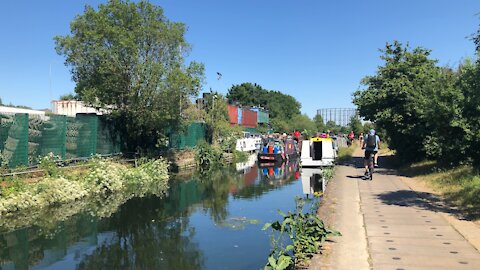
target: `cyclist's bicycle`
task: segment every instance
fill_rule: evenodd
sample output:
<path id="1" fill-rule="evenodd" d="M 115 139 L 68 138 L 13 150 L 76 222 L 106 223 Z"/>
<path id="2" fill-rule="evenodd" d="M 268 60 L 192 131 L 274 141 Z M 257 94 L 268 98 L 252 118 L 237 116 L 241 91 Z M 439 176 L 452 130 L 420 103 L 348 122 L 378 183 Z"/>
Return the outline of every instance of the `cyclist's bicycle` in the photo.
<path id="1" fill-rule="evenodd" d="M 369 154 L 368 163 L 367 162 L 368 166 L 369 173 L 368 176 L 369 180 L 373 180 L 374 166 L 374 160 L 375 154 L 374 152 L 370 152 Z"/>
<path id="2" fill-rule="evenodd" d="M 365 179 L 373 180 L 373 174 L 375 167 L 375 152 L 370 152 L 369 151 L 368 156 L 369 154 L 367 162 L 368 168 L 368 174 L 365 175 L 363 179 L 367 180 Z"/>

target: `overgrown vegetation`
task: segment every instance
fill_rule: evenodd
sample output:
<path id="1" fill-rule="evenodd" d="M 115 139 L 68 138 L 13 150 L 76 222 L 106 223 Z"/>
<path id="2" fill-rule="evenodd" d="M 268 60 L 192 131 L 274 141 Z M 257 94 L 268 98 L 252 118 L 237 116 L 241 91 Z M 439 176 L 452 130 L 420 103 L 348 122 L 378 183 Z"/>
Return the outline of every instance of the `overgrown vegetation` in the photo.
<path id="1" fill-rule="evenodd" d="M 400 172 L 412 177 L 417 177 L 431 185 L 436 190 L 443 194 L 446 200 L 453 205 L 458 206 L 462 211 L 466 218 L 476 220 L 480 219 L 480 201 L 477 199 L 480 198 L 480 177 L 477 171 L 470 166 L 463 166 L 447 169 L 442 169 L 438 167 L 438 163 L 434 161 L 422 161 L 400 169 Z"/>
<path id="2" fill-rule="evenodd" d="M 318 204 L 314 201 L 319 199 L 305 199 L 297 197 L 295 200 L 296 207 L 294 212 L 283 213 L 279 210 L 279 214 L 283 217 L 283 220 L 265 224 L 262 230 L 271 228 L 272 232 L 272 251 L 268 258 L 268 261 L 264 269 L 274 269 L 278 270 L 285 269 L 293 269 L 300 266 L 307 266 L 309 259 L 312 255 L 320 252 L 320 248 L 323 242 L 330 236 L 341 235 L 338 231 L 333 230 L 326 227 L 322 220 L 320 220 L 316 213 Z M 310 204 L 310 209 L 306 213 L 304 210 L 305 204 Z"/>
<path id="3" fill-rule="evenodd" d="M 142 160 L 136 168 L 106 160 L 94 158 L 88 164 L 92 169 L 79 174 L 64 174 L 53 167 L 53 157 L 50 156 L 42 159 L 44 167 L 47 169 L 45 178 L 35 183 L 25 184 L 23 180 L 15 179 L 4 183 L 0 187 L 0 216 L 8 216 L 17 214 L 17 212 L 29 209 L 37 209 L 70 203 L 87 198 L 100 198 L 109 200 L 118 193 L 127 193 L 133 196 L 142 196 L 146 194 L 154 194 L 161 196 L 166 192 L 168 185 L 168 164 L 163 159 L 151 160 Z"/>
<path id="4" fill-rule="evenodd" d="M 228 91 L 227 98 L 229 103 L 235 104 L 236 103 L 246 106 L 259 106 L 268 110 L 271 124 L 275 132 L 282 132 L 291 133 L 295 130 L 298 130 L 306 136 L 313 136 L 318 129 L 315 122 L 305 114 L 302 115 L 300 111 L 301 105 L 295 98 L 289 95 L 281 93 L 280 91 L 268 90 L 257 84 L 247 83 L 243 83 L 238 85 L 233 85 Z"/>
<path id="5" fill-rule="evenodd" d="M 235 150 L 234 153 L 234 161 L 235 163 L 246 162 L 248 160 L 249 154 L 246 152 L 239 151 Z"/>
<path id="6" fill-rule="evenodd" d="M 354 151 L 357 147 L 357 146 L 354 142 L 353 144 L 347 147 L 340 147 L 338 151 L 338 155 L 336 159 L 336 162 L 340 164 L 344 163 L 350 160 L 352 157 Z"/>
<path id="7" fill-rule="evenodd" d="M 186 27 L 183 23 L 173 22 L 166 18 L 162 8 L 147 1 L 110 0 L 96 8 L 86 5 L 84 12 L 74 18 L 70 25 L 71 34 L 54 37 L 57 53 L 66 57 L 66 65 L 70 67 L 73 81 L 76 83 L 75 96 L 90 106 L 109 110 L 108 116 L 115 120 L 116 126 L 120 133 L 128 151 L 152 151 L 159 140 L 167 136 L 167 131 L 180 129 L 186 123 L 186 116 L 183 112 L 191 103 L 190 98 L 197 95 L 203 83 L 204 65 L 196 62 L 185 63 L 184 57 L 188 53 L 190 46 L 185 39 Z"/>
<path id="8" fill-rule="evenodd" d="M 465 60 L 458 68 L 442 67 L 437 65 L 437 60 L 430 58 L 430 50 L 420 47 L 412 49 L 396 41 L 387 45 L 382 51 L 381 59 L 385 62 L 374 75 L 365 77 L 362 81 L 365 88 L 354 93 L 354 102 L 358 107 L 360 114 L 370 121 L 374 121 L 378 129 L 384 130 L 389 140 L 389 145 L 392 150 L 396 150 L 397 157 L 406 162 L 411 162 L 427 159 L 433 159 L 438 161 L 440 165 L 445 166 L 472 163 L 478 168 L 480 163 L 480 152 L 476 149 L 480 142 L 480 109 L 478 105 L 480 101 L 480 65 L 479 60 Z"/>
<path id="9" fill-rule="evenodd" d="M 219 146 L 211 145 L 205 142 L 200 142 L 197 146 L 195 150 L 195 161 L 198 169 L 203 170 L 207 170 L 216 168 L 224 166 L 226 163 L 223 157 L 223 151 Z"/>

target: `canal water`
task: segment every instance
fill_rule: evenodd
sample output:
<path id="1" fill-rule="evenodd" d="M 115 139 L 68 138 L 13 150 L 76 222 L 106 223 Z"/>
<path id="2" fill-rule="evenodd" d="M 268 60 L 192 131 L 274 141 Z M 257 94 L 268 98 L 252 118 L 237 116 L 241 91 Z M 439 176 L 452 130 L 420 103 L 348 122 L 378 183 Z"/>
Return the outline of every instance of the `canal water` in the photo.
<path id="1" fill-rule="evenodd" d="M 8 231 L 8 228 L 0 228 L 0 270 L 23 269 L 176 269 L 182 270 L 199 269 L 262 269 L 270 252 L 270 232 L 261 230 L 265 222 L 271 222 L 282 218 L 276 210 L 289 211 L 295 208 L 294 197 L 299 196 L 312 198 L 314 192 L 325 188 L 325 183 L 320 174 L 320 170 L 306 169 L 300 170 L 297 161 L 293 161 L 276 168 L 260 168 L 251 161 L 243 164 L 237 164 L 235 168 L 220 170 L 202 174 L 194 173 L 174 176 L 167 197 L 159 198 L 154 196 L 130 199 L 119 206 L 113 212 L 100 217 L 95 216 L 87 209 L 59 221 L 51 216 L 40 217 L 27 227 Z"/>

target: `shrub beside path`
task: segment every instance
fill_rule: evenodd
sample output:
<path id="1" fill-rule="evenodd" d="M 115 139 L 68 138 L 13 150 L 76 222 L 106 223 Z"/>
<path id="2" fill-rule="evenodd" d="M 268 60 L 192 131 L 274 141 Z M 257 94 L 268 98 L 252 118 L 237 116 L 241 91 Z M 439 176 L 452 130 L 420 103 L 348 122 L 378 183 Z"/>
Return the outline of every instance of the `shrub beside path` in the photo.
<path id="1" fill-rule="evenodd" d="M 337 166 L 335 176 L 329 185 L 319 212 L 321 218 L 325 220 L 327 225 L 340 231 L 343 236 L 334 238 L 325 245 L 324 253 L 313 258 L 310 269 L 394 269 L 480 269 L 480 254 L 479 250 L 480 229 L 476 223 L 460 220 L 460 212 L 445 205 L 441 199 L 424 187 L 417 185 L 410 179 L 401 176 L 394 170 L 382 168 L 382 156 L 379 160 L 380 168 L 376 170 L 373 181 L 362 180 L 362 151 L 357 149 L 351 162 L 345 165 Z"/>

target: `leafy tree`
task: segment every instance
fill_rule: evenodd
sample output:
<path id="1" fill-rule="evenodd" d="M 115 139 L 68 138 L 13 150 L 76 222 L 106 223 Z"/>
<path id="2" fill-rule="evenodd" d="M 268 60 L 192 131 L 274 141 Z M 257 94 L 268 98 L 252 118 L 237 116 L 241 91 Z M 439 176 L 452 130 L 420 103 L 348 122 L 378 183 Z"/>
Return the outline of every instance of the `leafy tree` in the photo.
<path id="1" fill-rule="evenodd" d="M 60 96 L 60 100 L 77 100 L 78 98 L 75 94 L 71 93 L 67 93 L 69 94 L 65 94 Z"/>
<path id="2" fill-rule="evenodd" d="M 350 120 L 349 125 L 349 129 L 354 132 L 354 133 L 356 136 L 362 132 L 364 132 L 362 124 L 360 120 L 357 116 L 353 116 Z"/>
<path id="3" fill-rule="evenodd" d="M 297 115 L 292 118 L 291 121 L 290 127 L 292 127 L 292 128 L 289 133 L 291 133 L 295 130 L 297 130 L 301 132 L 308 137 L 309 136 L 313 136 L 317 130 L 315 123 L 305 114 L 301 115 Z"/>
<path id="4" fill-rule="evenodd" d="M 313 119 L 314 122 L 316 127 L 316 130 L 320 132 L 323 131 L 324 131 L 325 127 L 324 121 L 321 115 L 319 114 L 317 114 Z"/>
<path id="5" fill-rule="evenodd" d="M 475 62 L 468 60 L 459 67 L 459 75 L 458 86 L 462 92 L 463 98 L 462 119 L 457 119 L 459 127 L 463 124 L 460 120 L 465 121 L 466 128 L 464 128 L 466 134 L 465 139 L 466 155 L 471 158 L 476 168 L 480 168 L 480 151 L 478 151 L 478 145 L 480 145 L 480 108 L 478 104 L 480 104 L 480 59 Z M 480 38 L 477 37 L 476 44 L 479 47 Z M 458 139 L 458 134 L 456 134 L 451 138 Z"/>
<path id="6" fill-rule="evenodd" d="M 444 165 L 451 165 L 461 163 L 466 160 L 466 156 L 468 145 L 467 139 L 471 134 L 471 130 L 468 126 L 468 117 L 462 117 L 462 112 L 465 107 L 465 99 L 461 89 L 457 87 L 458 73 L 448 68 L 439 68 L 437 73 L 435 73 L 433 78 L 435 86 L 430 89 L 426 96 L 424 108 L 426 127 L 429 132 L 423 142 L 428 157 L 436 159 Z"/>
<path id="7" fill-rule="evenodd" d="M 282 133 L 284 132 L 288 132 L 291 130 L 290 123 L 286 120 L 281 119 L 277 118 L 271 118 L 270 121 L 273 128 L 273 131 Z"/>
<path id="8" fill-rule="evenodd" d="M 365 122 L 363 125 L 363 131 L 364 133 L 368 133 L 371 129 L 375 129 L 375 127 L 373 123 L 369 122 Z"/>
<path id="9" fill-rule="evenodd" d="M 2 99 L 0 97 L 0 105 L 3 105 Z"/>
<path id="10" fill-rule="evenodd" d="M 302 114 L 300 112 L 301 104 L 292 96 L 281 93 L 282 92 L 263 89 L 259 84 L 243 83 L 239 85 L 233 85 L 228 91 L 227 98 L 229 103 L 233 104 L 237 103 L 244 106 L 257 106 L 262 107 L 268 110 L 271 123 L 275 131 L 288 132 L 292 129 L 290 121 L 294 116 Z"/>
<path id="11" fill-rule="evenodd" d="M 183 122 L 182 110 L 188 105 L 189 98 L 197 94 L 202 85 L 204 66 L 192 61 L 187 67 L 184 63 L 184 56 L 190 48 L 184 37 L 186 28 L 183 23 L 171 22 L 164 16 L 162 8 L 145 1 L 134 2 L 119 0 L 111 0 L 99 6 L 97 10 L 87 5 L 83 14 L 77 16 L 70 24 L 71 35 L 55 36 L 55 40 L 57 53 L 66 57 L 66 65 L 70 67 L 73 79 L 76 84 L 75 91 L 80 99 L 93 106 L 110 110 L 110 116 L 118 123 L 118 128 L 125 139 L 129 150 L 149 150 L 156 142 L 158 138 L 164 136 L 169 130 L 178 128 Z"/>
<path id="12" fill-rule="evenodd" d="M 327 131 L 329 131 L 335 133 L 339 133 L 341 128 L 340 126 L 336 124 L 333 120 L 329 120 L 325 125 L 326 132 Z"/>
<path id="13" fill-rule="evenodd" d="M 436 67 L 436 61 L 428 58 L 430 51 L 420 47 L 410 50 L 409 46 L 404 46 L 399 42 L 395 41 L 392 45 L 388 43 L 382 53 L 381 59 L 385 61 L 384 65 L 379 67 L 375 75 L 365 77 L 361 82 L 367 88 L 354 93 L 354 104 L 358 106 L 360 114 L 368 120 L 374 121 L 378 127 L 385 129 L 391 139 L 390 147 L 396 150 L 399 157 L 405 160 L 416 160 L 423 159 L 427 154 L 424 146 L 424 142 L 430 131 L 427 127 L 428 120 L 424 117 L 429 95 L 436 85 L 433 79 L 440 70 Z"/>
<path id="14" fill-rule="evenodd" d="M 230 125 L 229 120 L 227 105 L 227 101 L 225 97 L 217 92 L 215 92 L 207 96 L 205 103 L 205 109 L 206 113 L 205 120 L 207 124 L 208 128 L 209 137 L 213 138 L 212 139 L 212 144 L 216 147 L 221 147 L 223 151 L 232 152 L 235 148 L 236 143 L 236 139 L 240 137 L 242 133 L 242 128 L 237 126 L 235 127 Z"/>
<path id="15" fill-rule="evenodd" d="M 449 68 L 440 67 L 436 65 L 437 61 L 429 58 L 430 51 L 423 48 L 416 48 L 412 50 L 398 42 L 386 46 L 381 57 L 385 62 L 384 66 L 379 67 L 376 75 L 364 78 L 362 82 L 367 88 L 354 94 L 354 103 L 359 107 L 360 113 L 368 119 L 374 121 L 379 130 L 384 130 L 389 141 L 390 148 L 397 150 L 397 156 L 406 161 L 413 161 L 425 158 L 433 158 L 444 164 L 454 164 L 464 161 L 467 152 L 468 140 L 472 129 L 468 125 L 467 121 L 468 117 L 461 117 L 464 109 L 464 93 L 457 87 L 458 73 Z"/>

